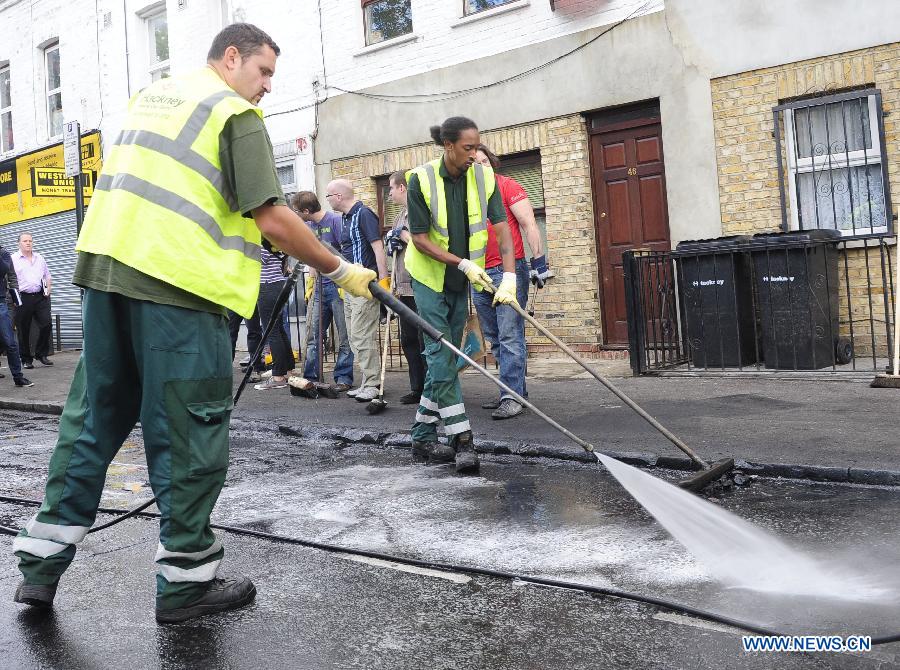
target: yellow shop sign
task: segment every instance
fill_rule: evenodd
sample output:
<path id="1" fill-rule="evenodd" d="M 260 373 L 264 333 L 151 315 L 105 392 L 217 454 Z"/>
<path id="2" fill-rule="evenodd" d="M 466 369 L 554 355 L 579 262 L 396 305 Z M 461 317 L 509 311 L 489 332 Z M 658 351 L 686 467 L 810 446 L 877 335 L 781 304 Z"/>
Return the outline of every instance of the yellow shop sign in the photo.
<path id="1" fill-rule="evenodd" d="M 74 179 L 65 176 L 63 144 L 58 143 L 0 162 L 0 225 L 12 223 L 75 209 L 75 196 Z M 101 166 L 100 131 L 91 131 L 81 135 L 82 181 L 84 189 L 85 207 L 89 202 Z"/>

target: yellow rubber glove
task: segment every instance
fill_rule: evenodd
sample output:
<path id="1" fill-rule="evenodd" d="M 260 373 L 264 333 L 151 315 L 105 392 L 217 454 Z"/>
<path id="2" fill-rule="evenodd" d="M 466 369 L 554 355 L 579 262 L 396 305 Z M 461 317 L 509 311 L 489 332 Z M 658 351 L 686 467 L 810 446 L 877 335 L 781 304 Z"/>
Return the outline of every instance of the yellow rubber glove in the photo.
<path id="1" fill-rule="evenodd" d="M 378 282 L 381 287 L 387 291 L 391 290 L 390 289 L 390 284 L 391 282 L 390 277 L 385 277 Z"/>
<path id="2" fill-rule="evenodd" d="M 503 277 L 499 286 L 494 294 L 493 305 L 495 307 L 499 304 L 510 304 L 516 302 L 517 298 L 516 293 L 516 274 L 504 272 Z"/>
<path id="3" fill-rule="evenodd" d="M 484 269 L 480 267 L 468 259 L 462 259 L 458 265 L 458 269 L 463 272 L 472 284 L 476 291 L 479 291 L 494 287 L 491 279 Z"/>
<path id="4" fill-rule="evenodd" d="M 368 287 L 369 282 L 376 280 L 377 275 L 374 271 L 357 264 L 351 264 L 341 258 L 337 269 L 333 272 L 324 274 L 336 284 L 353 295 L 359 297 L 363 297 L 367 299 L 372 299 L 372 295 Z"/>
<path id="5" fill-rule="evenodd" d="M 308 304 L 311 299 L 312 295 L 315 284 L 315 278 L 311 276 L 307 276 L 305 283 L 305 299 Z"/>
<path id="6" fill-rule="evenodd" d="M 338 294 L 340 299 L 343 300 L 344 296 L 344 289 L 340 288 L 338 288 Z"/>

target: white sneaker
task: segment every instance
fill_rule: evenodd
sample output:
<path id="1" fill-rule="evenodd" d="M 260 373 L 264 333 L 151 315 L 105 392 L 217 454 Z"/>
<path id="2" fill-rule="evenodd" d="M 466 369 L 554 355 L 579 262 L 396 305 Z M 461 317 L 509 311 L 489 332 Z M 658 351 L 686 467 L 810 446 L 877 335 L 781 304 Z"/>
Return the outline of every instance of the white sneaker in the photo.
<path id="1" fill-rule="evenodd" d="M 263 382 L 255 385 L 253 389 L 260 390 L 268 390 L 284 388 L 288 386 L 287 378 L 280 380 L 270 376 Z"/>
<path id="2" fill-rule="evenodd" d="M 368 402 L 375 399 L 379 397 L 379 389 L 376 387 L 366 387 L 362 389 L 354 396 L 357 402 Z"/>
<path id="3" fill-rule="evenodd" d="M 363 387 L 358 387 L 360 388 L 353 389 L 346 392 L 347 397 L 355 398 L 363 389 Z"/>

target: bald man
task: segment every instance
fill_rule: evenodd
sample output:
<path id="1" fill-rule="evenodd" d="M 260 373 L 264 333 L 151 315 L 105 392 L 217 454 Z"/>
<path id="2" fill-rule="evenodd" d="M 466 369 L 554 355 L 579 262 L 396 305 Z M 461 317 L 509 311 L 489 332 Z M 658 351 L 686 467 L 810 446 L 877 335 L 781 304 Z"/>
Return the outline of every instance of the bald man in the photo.
<path id="1" fill-rule="evenodd" d="M 377 272 L 379 279 L 387 277 L 387 266 L 378 217 L 373 211 L 355 198 L 352 184 L 347 179 L 337 179 L 327 184 L 326 195 L 327 201 L 333 210 L 341 213 L 343 217 L 341 244 L 341 253 L 348 262 L 360 265 Z M 381 358 L 377 342 L 377 336 L 380 314 L 380 304 L 374 300 L 361 299 L 345 294 L 344 304 L 345 316 L 351 347 L 363 375 L 360 386 L 347 392 L 347 396 L 355 398 L 359 402 L 368 402 L 378 396 Z"/>

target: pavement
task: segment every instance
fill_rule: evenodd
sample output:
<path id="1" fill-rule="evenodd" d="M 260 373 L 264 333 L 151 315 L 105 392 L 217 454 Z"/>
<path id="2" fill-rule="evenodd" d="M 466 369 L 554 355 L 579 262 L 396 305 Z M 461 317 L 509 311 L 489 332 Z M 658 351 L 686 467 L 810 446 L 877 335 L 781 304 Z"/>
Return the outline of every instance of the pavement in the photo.
<path id="1" fill-rule="evenodd" d="M 826 598 L 733 587 L 718 577 L 723 566 L 694 559 L 601 468 L 569 460 L 487 455 L 478 476 L 458 477 L 451 467 L 413 464 L 409 450 L 321 435 L 295 436 L 242 418 L 233 424 L 231 466 L 212 520 L 236 530 L 216 530 L 226 548 L 221 574 L 249 576 L 259 588 L 256 602 L 248 608 L 173 626 L 158 626 L 153 619 L 154 558 L 158 529 L 156 519 L 135 518 L 86 537 L 60 586 L 52 613 L 42 614 L 11 602 L 19 578 L 9 536 L 0 534 L 0 665 L 4 670 L 130 668 L 192 669 L 289 668 L 548 670 L 722 668 L 894 668 L 900 663 L 900 642 L 857 653 L 744 653 L 739 629 L 664 607 L 567 588 L 539 587 L 520 578 L 469 572 L 474 567 L 530 578 L 548 578 L 668 600 L 791 633 L 894 634 L 900 617 L 900 584 L 895 576 L 900 549 L 895 537 L 900 495 L 896 488 L 764 478 L 709 499 L 717 508 L 737 515 L 835 572 Z M 40 499 L 56 432 L 57 416 L 0 409 L 0 488 L 3 496 Z M 140 429 L 134 430 L 114 460 L 101 497 L 103 507 L 133 508 L 150 497 Z M 0 499 L 0 525 L 21 528 L 36 508 Z M 887 597 L 866 597 L 859 578 L 887 591 Z M 306 544 L 248 536 L 246 532 L 273 534 Z M 443 570 L 411 565 L 409 559 L 444 564 Z M 380 560 L 358 554 L 358 550 L 391 555 L 396 560 Z M 733 531 L 723 529 L 720 550 L 727 550 Z M 658 469 L 654 473 L 671 481 L 683 473 Z"/>
<path id="2" fill-rule="evenodd" d="M 865 484 L 900 485 L 900 441 L 895 437 L 900 389 L 872 389 L 865 375 L 806 374 L 756 374 L 632 377 L 627 360 L 592 360 L 590 364 L 710 463 L 730 456 L 749 474 Z M 692 469 L 691 460 L 569 358 L 529 360 L 528 394 L 533 405 L 602 451 L 641 466 Z M 387 372 L 386 391 L 387 408 L 377 416 L 366 413 L 365 405 L 348 398 L 308 400 L 291 396 L 286 389 L 269 392 L 246 388 L 232 416 L 235 421 L 249 421 L 295 433 L 397 447 L 407 447 L 416 407 L 399 405 L 396 400 L 409 389 L 406 372 L 398 369 Z M 478 449 L 485 453 L 591 461 L 593 457 L 530 411 L 510 420 L 496 421 L 479 404 L 495 397 L 498 388 L 471 369 L 462 375 L 464 394 Z M 60 414 L 79 353 L 63 352 L 53 355 L 54 367 L 37 366 L 27 374 L 36 385 L 26 389 L 13 387 L 11 378 L 0 380 L 0 407 Z M 235 368 L 235 389 L 241 373 Z"/>

